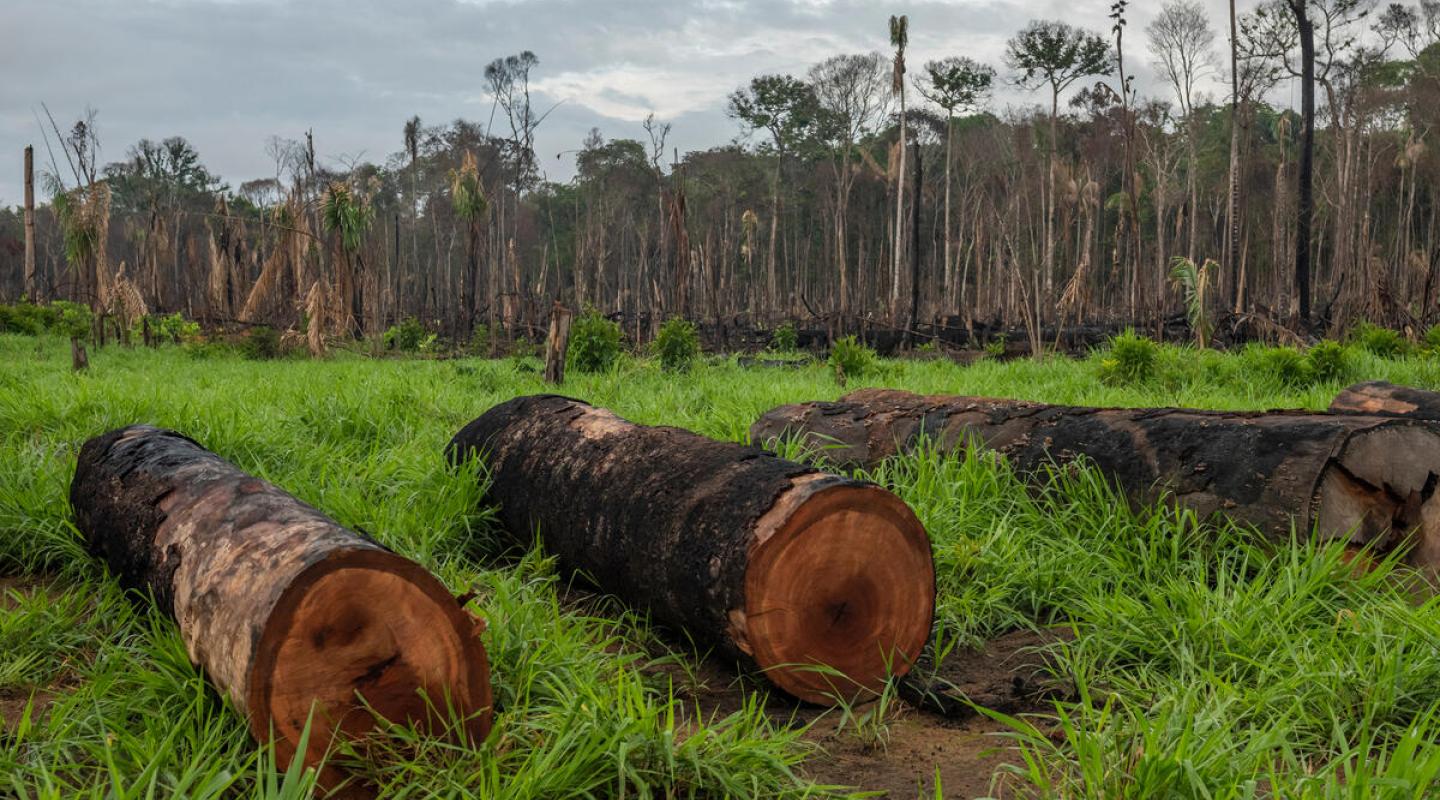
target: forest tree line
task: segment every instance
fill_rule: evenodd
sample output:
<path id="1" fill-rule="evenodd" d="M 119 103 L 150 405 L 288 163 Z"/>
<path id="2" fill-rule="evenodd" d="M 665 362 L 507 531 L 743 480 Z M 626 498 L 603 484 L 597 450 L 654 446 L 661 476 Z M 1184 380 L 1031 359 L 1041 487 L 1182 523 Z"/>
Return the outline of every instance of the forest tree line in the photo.
<path id="1" fill-rule="evenodd" d="M 37 148 L 32 256 L 24 208 L 0 209 L 0 299 L 74 300 L 121 320 L 176 311 L 213 325 L 263 324 L 320 335 L 373 335 L 409 316 L 461 342 L 478 330 L 535 336 L 555 301 L 621 318 L 641 340 L 666 318 L 681 316 L 724 330 L 799 321 L 840 334 L 873 325 L 920 332 L 1014 325 L 1031 331 L 1095 321 L 1152 322 L 1180 312 L 1187 284 L 1210 309 L 1304 332 L 1325 332 L 1362 318 L 1400 328 L 1434 323 L 1440 241 L 1440 160 L 1428 144 L 1440 118 L 1440 0 L 1382 5 L 1368 0 L 1271 0 L 1213 21 L 1195 0 L 1169 0 L 1144 30 L 1130 30 L 1124 1 L 1113 4 L 1110 30 L 1093 31 L 1049 20 L 1033 20 L 1011 38 L 1001 64 L 961 56 L 907 64 L 908 19 L 891 18 L 888 49 L 829 57 L 800 75 L 764 74 L 737 88 L 726 104 L 742 133 L 730 144 L 680 155 L 668 144 L 669 124 L 649 118 L 643 139 L 607 139 L 596 129 L 579 146 L 572 181 L 543 180 L 533 139 L 547 112 L 532 101 L 529 83 L 541 60 L 529 51 L 492 61 L 484 76 L 498 111 L 489 125 L 462 119 L 434 126 L 415 117 L 396 127 L 397 150 L 381 163 L 322 164 L 314 134 L 266 141 L 273 174 L 230 187 L 213 174 L 183 137 L 135 143 L 118 162 L 103 163 L 96 115 L 60 125 L 45 110 L 45 141 Z M 1001 111 L 991 96 L 1004 81 L 1034 92 L 1035 106 Z M 1144 61 L 1164 80 L 1165 91 L 1142 97 L 1132 78 Z M 1271 101 L 1288 87 L 1298 88 L 1300 109 Z M 1212 82 L 1229 90 L 1216 97 L 1201 90 Z"/>

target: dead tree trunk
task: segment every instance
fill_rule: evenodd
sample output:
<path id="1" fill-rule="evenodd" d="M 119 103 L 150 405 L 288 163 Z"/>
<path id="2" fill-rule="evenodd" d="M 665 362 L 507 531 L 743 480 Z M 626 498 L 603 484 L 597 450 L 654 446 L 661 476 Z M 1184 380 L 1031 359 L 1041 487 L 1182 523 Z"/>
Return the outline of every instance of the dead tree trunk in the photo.
<path id="1" fill-rule="evenodd" d="M 1423 421 L 1285 411 L 1239 413 L 1166 409 L 1111 409 L 1059 406 L 1011 400 L 965 397 L 924 397 L 900 391 L 878 389 L 857 391 L 837 402 L 782 406 L 763 415 L 751 428 L 752 442 L 766 442 L 785 435 L 803 435 L 827 458 L 842 466 L 871 466 L 926 439 L 945 452 L 975 443 L 1000 452 L 1023 475 L 1043 474 L 1047 466 L 1084 459 L 1099 469 L 1136 503 L 1147 504 L 1164 499 L 1204 516 L 1220 513 L 1273 535 L 1288 536 L 1292 528 L 1386 551 L 1400 546 L 1414 534 L 1412 562 L 1433 571 L 1440 567 L 1440 504 L 1435 491 L 1440 475 L 1440 427 Z"/>
<path id="2" fill-rule="evenodd" d="M 714 441 L 681 429 L 640 426 L 573 399 L 543 395 L 514 399 L 493 408 L 455 435 L 446 452 L 453 464 L 478 451 L 489 465 L 489 493 L 507 530 L 527 544 L 538 529 L 548 550 L 567 568 L 594 581 L 600 588 L 649 611 L 658 620 L 720 646 L 724 653 L 760 668 L 776 686 L 799 698 L 818 703 L 875 694 L 888 676 L 906 673 L 928 638 L 934 606 L 934 574 L 929 542 L 923 527 L 905 504 L 879 486 L 827 474 L 738 444 Z"/>
<path id="3" fill-rule="evenodd" d="M 464 716 L 466 733 L 478 742 L 489 730 L 491 697 L 486 653 L 478 637 L 481 627 L 426 569 L 341 526 L 279 488 L 246 474 L 182 435 L 146 426 L 131 426 L 91 439 L 81 450 L 70 496 L 88 551 L 105 561 L 125 586 L 152 594 L 157 606 L 176 620 L 190 657 L 249 720 L 250 731 L 262 742 L 273 734 L 281 761 L 292 760 L 314 703 L 312 727 L 304 762 L 314 764 L 336 735 L 359 737 L 375 726 L 373 711 L 390 720 L 411 720 L 437 731 L 446 729 L 448 706 Z M 331 787 L 343 776 L 327 767 L 321 778 Z"/>
<path id="4" fill-rule="evenodd" d="M 24 231 L 25 235 L 24 246 L 24 288 L 25 296 L 32 304 L 40 301 L 37 282 L 35 254 L 35 226 L 33 146 L 26 146 L 24 150 Z"/>
<path id="5" fill-rule="evenodd" d="M 544 378 L 547 383 L 558 385 L 563 383 L 568 347 L 568 343 L 573 313 L 558 301 L 553 305 L 545 358 Z"/>
<path id="6" fill-rule="evenodd" d="M 1397 417 L 1426 420 L 1440 420 L 1440 393 L 1379 381 L 1354 384 L 1340 392 L 1329 406 L 1329 411 L 1334 413 Z"/>

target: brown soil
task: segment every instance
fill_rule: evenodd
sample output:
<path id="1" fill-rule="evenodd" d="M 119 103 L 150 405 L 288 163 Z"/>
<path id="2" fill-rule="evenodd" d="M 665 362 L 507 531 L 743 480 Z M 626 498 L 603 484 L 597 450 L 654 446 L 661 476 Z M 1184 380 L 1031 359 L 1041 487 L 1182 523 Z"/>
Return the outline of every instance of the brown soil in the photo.
<path id="1" fill-rule="evenodd" d="M 883 738 L 877 741 L 873 726 L 861 733 L 842 719 L 842 712 L 790 701 L 773 693 L 766 712 L 779 724 L 813 724 L 806 735 L 820 750 L 802 765 L 803 774 L 820 784 L 847 787 L 889 798 L 933 798 L 937 767 L 945 798 L 1015 797 L 1007 787 L 1003 764 L 1016 763 L 1004 734 L 1010 729 L 980 713 L 948 716 L 895 699 L 890 702 Z M 1010 715 L 1050 712 L 1052 699 L 1069 693 L 1050 680 L 1043 654 L 1032 651 L 1066 637 L 1063 633 L 1019 631 L 996 638 L 981 649 L 956 652 L 929 674 L 934 681 L 931 691 L 953 698 L 968 698 L 972 703 Z M 749 678 L 741 678 L 717 659 L 706 659 L 695 673 L 685 673 L 671 664 L 653 668 L 669 676 L 689 707 L 697 707 L 705 719 L 716 719 L 740 709 L 747 693 L 764 688 Z"/>

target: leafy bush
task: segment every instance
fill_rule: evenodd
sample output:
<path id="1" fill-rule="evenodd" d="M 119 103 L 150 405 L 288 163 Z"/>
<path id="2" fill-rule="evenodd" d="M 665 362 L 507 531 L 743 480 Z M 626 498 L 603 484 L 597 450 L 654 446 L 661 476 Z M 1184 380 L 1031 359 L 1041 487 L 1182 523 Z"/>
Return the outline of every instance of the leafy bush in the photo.
<path id="1" fill-rule="evenodd" d="M 774 350 L 787 351 L 798 349 L 798 332 L 793 322 L 786 322 L 773 331 L 769 347 Z"/>
<path id="2" fill-rule="evenodd" d="M 50 306 L 58 312 L 58 318 L 52 327 L 53 331 L 70 338 L 82 339 L 90 335 L 93 322 L 93 315 L 89 307 L 82 304 L 66 301 L 54 301 Z"/>
<path id="3" fill-rule="evenodd" d="M 201 330 L 199 323 L 187 320 L 178 312 L 167 315 L 147 315 L 136 322 L 131 329 L 132 338 L 143 338 L 147 323 L 153 341 L 168 340 L 177 344 L 195 340 L 200 336 Z"/>
<path id="4" fill-rule="evenodd" d="M 997 359 L 1003 357 L 1006 351 L 1007 335 L 1003 333 L 999 333 L 984 345 L 984 350 L 987 356 Z"/>
<path id="5" fill-rule="evenodd" d="M 877 356 L 873 350 L 858 341 L 855 336 L 849 335 L 834 341 L 828 363 L 839 373 L 849 378 L 862 376 L 874 368 Z"/>
<path id="6" fill-rule="evenodd" d="M 1427 353 L 1434 355 L 1440 354 L 1440 324 L 1430 326 L 1423 335 L 1422 344 Z"/>
<path id="7" fill-rule="evenodd" d="M 422 324 L 414 316 L 403 319 L 398 325 L 392 326 L 384 332 L 382 340 L 386 348 L 402 352 L 417 352 L 430 335 Z"/>
<path id="8" fill-rule="evenodd" d="M 1292 347 L 1259 348 L 1256 352 L 1256 368 L 1261 374 L 1270 376 L 1286 386 L 1299 388 L 1311 385 L 1315 382 L 1315 368 L 1308 357 Z"/>
<path id="9" fill-rule="evenodd" d="M 490 348 L 491 338 L 490 331 L 487 325 L 483 324 L 476 324 L 472 331 L 468 348 L 470 353 L 474 355 L 488 355 Z"/>
<path id="10" fill-rule="evenodd" d="M 622 333 L 619 325 L 607 319 L 592 309 L 579 316 L 573 323 L 569 348 L 569 363 L 574 370 L 582 372 L 596 372 L 606 370 L 616 362 L 621 352 Z"/>
<path id="11" fill-rule="evenodd" d="M 1116 385 L 1134 384 L 1150 380 L 1154 376 L 1160 348 L 1153 340 L 1137 334 L 1130 328 L 1122 333 L 1109 339 L 1108 354 L 1101 360 L 1100 375 L 1102 381 Z"/>
<path id="12" fill-rule="evenodd" d="M 0 305 L 0 333 L 12 333 L 35 336 L 50 332 L 68 335 L 69 326 L 85 321 L 84 331 L 79 336 L 88 335 L 90 318 L 88 308 L 82 305 L 64 301 L 56 301 L 48 305 L 36 305 L 25 301 L 12 305 Z M 71 320 L 62 327 L 63 317 L 67 310 L 71 312 Z"/>
<path id="13" fill-rule="evenodd" d="M 1410 345 L 1399 332 L 1364 322 L 1355 328 L 1351 335 L 1351 339 L 1355 344 L 1377 356 L 1384 358 L 1393 358 L 1402 357 L 1409 354 Z"/>
<path id="14" fill-rule="evenodd" d="M 262 325 L 254 328 L 244 337 L 240 344 L 241 353 L 246 358 L 253 360 L 266 360 L 278 358 L 282 353 L 280 333 L 271 327 Z"/>
<path id="15" fill-rule="evenodd" d="M 1314 381 L 1321 382 L 1336 382 L 1345 380 L 1350 376 L 1351 370 L 1349 349 L 1337 341 L 1324 340 L 1309 348 L 1306 354 L 1306 359 L 1309 363 Z"/>
<path id="16" fill-rule="evenodd" d="M 677 317 L 669 320 L 662 325 L 653 344 L 654 352 L 659 356 L 663 370 L 682 371 L 688 369 L 691 363 L 700 354 L 700 349 L 698 333 L 694 324 L 682 318 Z"/>

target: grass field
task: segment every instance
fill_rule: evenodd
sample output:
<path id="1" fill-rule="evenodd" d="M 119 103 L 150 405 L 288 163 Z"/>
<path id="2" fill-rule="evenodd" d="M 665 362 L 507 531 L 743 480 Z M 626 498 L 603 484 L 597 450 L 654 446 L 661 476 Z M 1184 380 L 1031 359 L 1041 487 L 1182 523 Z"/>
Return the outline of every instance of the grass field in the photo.
<path id="1" fill-rule="evenodd" d="M 94 434 L 137 421 L 171 427 L 436 571 L 455 591 L 480 590 L 499 712 L 489 741 L 464 749 L 391 728 L 371 746 L 384 756 L 356 766 L 396 797 L 820 797 L 850 792 L 811 781 L 828 744 L 858 741 L 883 760 L 890 726 L 916 712 L 895 701 L 815 717 L 743 680 L 738 706 L 717 712 L 703 703 L 707 681 L 734 680 L 699 653 L 608 599 L 570 590 L 541 552 L 514 552 L 495 528 L 474 474 L 451 474 L 440 455 L 452 433 L 499 400 L 544 390 L 533 360 L 373 360 L 343 353 L 327 361 L 196 358 L 182 351 L 109 348 L 92 354 L 89 374 L 72 374 L 63 339 L 0 336 L 0 797 L 305 797 L 313 790 L 306 775 L 281 773 L 189 661 L 174 624 L 128 599 L 78 545 L 66 494 L 79 445 Z M 1305 542 L 1275 549 L 1251 533 L 1160 509 L 1133 512 L 1093 473 L 1071 473 L 1032 493 L 992 459 L 931 455 L 894 460 L 872 476 L 910 501 L 933 537 L 940 594 L 935 647 L 941 659 L 1015 630 L 1063 628 L 1046 656 L 1066 694 L 1036 715 L 991 715 L 991 743 L 1011 766 L 980 780 L 995 797 L 1425 797 L 1440 770 L 1440 609 L 1399 589 L 1389 562 L 1362 576 L 1346 565 L 1338 549 Z M 944 360 L 889 362 L 851 384 L 1089 404 L 1324 408 L 1342 381 L 1289 389 L 1250 356 L 1165 349 L 1156 376 L 1133 386 L 1099 382 L 1100 358 L 957 365 Z M 572 376 L 564 390 L 638 422 L 672 424 L 739 441 L 757 415 L 776 404 L 841 395 L 825 367 L 746 369 L 716 358 L 680 376 L 631 358 L 609 373 Z M 1387 360 L 1355 352 L 1349 374 L 1440 388 L 1440 359 Z M 906 797 L 952 796 L 922 764 Z"/>

